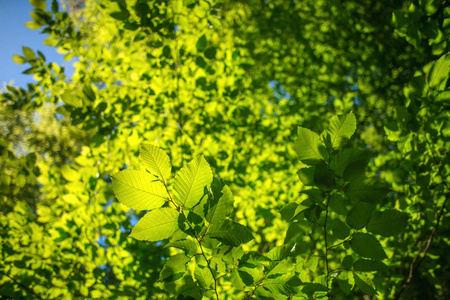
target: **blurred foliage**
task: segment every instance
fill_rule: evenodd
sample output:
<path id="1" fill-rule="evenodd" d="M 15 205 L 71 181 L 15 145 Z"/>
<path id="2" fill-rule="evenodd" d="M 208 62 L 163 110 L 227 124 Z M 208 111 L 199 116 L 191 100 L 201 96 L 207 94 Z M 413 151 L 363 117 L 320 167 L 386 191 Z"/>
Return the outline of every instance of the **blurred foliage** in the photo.
<path id="1" fill-rule="evenodd" d="M 242 251 L 270 255 L 293 238 L 300 253 L 297 258 L 306 260 L 309 277 L 300 279 L 312 283 L 304 288 L 318 296 L 340 299 L 358 299 L 375 291 L 373 298 L 443 299 L 450 297 L 448 264 L 449 228 L 448 206 L 450 174 L 449 151 L 449 58 L 450 10 L 446 0 L 388 1 L 286 0 L 144 0 L 92 0 L 68 2 L 70 15 L 58 1 L 30 0 L 34 8 L 27 26 L 46 35 L 45 44 L 53 47 L 75 66 L 72 75 L 56 63 L 47 61 L 41 52 L 25 47 L 11 59 L 26 66 L 23 73 L 32 75 L 33 82 L 22 88 L 7 86 L 0 96 L 0 185 L 1 225 L 0 296 L 8 298 L 142 298 L 165 299 L 181 293 L 177 286 L 190 285 L 194 279 L 183 276 L 174 287 L 159 279 L 164 263 L 180 252 L 165 246 L 167 241 L 144 242 L 128 237 L 132 227 L 146 212 L 131 210 L 114 200 L 110 176 L 125 168 L 144 169 L 139 163 L 139 147 L 144 141 L 156 145 L 169 154 L 174 174 L 194 158 L 203 154 L 215 177 L 222 178 L 234 195 L 234 219 L 251 230 L 254 239 L 242 246 Z M 306 168 L 296 155 L 297 126 L 317 132 L 327 129 L 331 118 L 353 111 L 358 127 L 348 143 L 348 148 L 368 150 L 366 171 L 357 168 L 356 176 L 376 178 L 388 184 L 389 193 L 377 201 L 372 211 L 400 212 L 409 216 L 406 229 L 394 237 L 383 235 L 386 231 L 372 226 L 382 215 L 366 214 L 367 220 L 344 218 L 331 227 L 342 241 L 341 248 L 348 247 L 349 236 L 345 237 L 345 226 L 370 225 L 359 234 L 375 233 L 387 257 L 377 269 L 349 278 L 352 269 L 363 270 L 367 265 L 355 264 L 358 252 L 344 257 L 345 249 L 336 250 L 335 262 L 341 259 L 343 268 L 328 272 L 325 259 L 306 259 L 312 257 L 322 257 L 327 245 L 323 230 L 314 230 L 311 222 L 323 223 L 324 214 L 317 208 L 294 222 L 288 222 L 279 211 L 290 203 L 302 203 L 307 185 L 296 172 Z M 236 281 L 221 278 L 218 290 L 220 298 L 244 298 Z M 319 290 L 325 274 L 335 277 L 327 295 Z M 345 205 L 338 201 L 329 217 L 349 214 Z M 331 189 L 328 181 L 320 181 L 319 187 Z M 243 276 L 244 285 L 251 285 L 249 277 Z"/>

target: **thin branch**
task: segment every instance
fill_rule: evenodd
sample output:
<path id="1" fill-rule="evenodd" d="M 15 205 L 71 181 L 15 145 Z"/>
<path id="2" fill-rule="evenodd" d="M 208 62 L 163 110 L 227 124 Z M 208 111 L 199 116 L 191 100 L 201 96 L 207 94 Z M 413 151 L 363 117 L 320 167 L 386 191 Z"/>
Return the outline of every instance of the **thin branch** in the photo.
<path id="1" fill-rule="evenodd" d="M 410 269 L 409 276 L 404 283 L 394 298 L 395 299 L 399 299 L 401 295 L 405 289 L 411 282 L 417 270 L 426 257 L 438 228 L 445 211 L 446 204 L 450 196 L 450 190 L 448 185 L 442 173 L 442 169 L 439 165 L 441 164 L 437 159 L 434 154 L 430 145 L 430 141 L 426 137 L 426 142 L 428 146 L 430 152 L 435 164 L 438 166 L 438 173 L 442 181 L 442 185 L 446 186 L 446 194 L 447 194 L 446 198 L 441 206 L 438 214 L 436 214 L 436 223 L 429 237 L 424 251 L 419 261 L 415 265 L 415 262 L 420 255 L 421 251 L 415 256 L 411 264 Z"/>
<path id="2" fill-rule="evenodd" d="M 341 242 L 340 242 L 329 247 L 328 246 L 328 250 L 331 250 L 333 248 L 338 247 L 338 246 L 343 244 L 351 239 L 356 232 L 356 229 L 350 236 Z"/>
<path id="3" fill-rule="evenodd" d="M 427 242 L 427 244 L 422 256 L 416 265 L 415 264 L 416 259 L 420 256 L 420 250 L 419 252 L 413 260 L 411 264 L 409 275 L 409 276 L 402 286 L 398 293 L 397 294 L 394 298 L 395 299 L 399 299 L 399 298 L 405 289 L 411 282 L 417 270 L 426 257 L 427 253 L 428 252 L 436 232 L 438 228 L 444 212 L 446 204 L 450 196 L 450 193 L 447 193 L 447 196 L 445 200 L 440 209 L 439 213 L 436 217 L 437 221 L 433 229 Z"/>

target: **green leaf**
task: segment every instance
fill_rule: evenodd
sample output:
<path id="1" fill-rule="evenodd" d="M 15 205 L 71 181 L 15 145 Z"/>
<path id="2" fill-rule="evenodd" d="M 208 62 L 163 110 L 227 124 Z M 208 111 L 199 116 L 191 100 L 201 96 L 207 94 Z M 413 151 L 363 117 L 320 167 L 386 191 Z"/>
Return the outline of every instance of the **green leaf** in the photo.
<path id="1" fill-rule="evenodd" d="M 349 203 L 348 199 L 344 198 L 341 194 L 335 194 L 330 198 L 329 203 L 329 209 L 337 214 L 345 216 L 347 216 L 347 215 L 349 211 L 348 205 Z"/>
<path id="2" fill-rule="evenodd" d="M 156 242 L 157 241 L 169 238 L 178 228 L 178 221 L 179 213 L 174 209 L 169 207 L 165 207 L 150 211 L 139 221 L 133 229 L 130 236 L 138 240 L 144 240 Z"/>
<path id="3" fill-rule="evenodd" d="M 28 60 L 24 57 L 20 55 L 16 54 L 14 54 L 12 59 L 13 61 L 14 62 L 18 64 L 25 64 L 27 61 Z"/>
<path id="4" fill-rule="evenodd" d="M 216 48 L 210 47 L 205 50 L 204 54 L 207 59 L 214 59 L 216 56 L 216 52 L 217 52 Z"/>
<path id="5" fill-rule="evenodd" d="M 194 276 L 198 284 L 203 288 L 207 288 L 211 287 L 214 283 L 214 278 L 213 278 L 211 273 L 207 266 L 206 266 L 198 264 L 195 267 Z"/>
<path id="6" fill-rule="evenodd" d="M 92 102 L 95 101 L 96 97 L 96 95 L 94 91 L 93 90 L 90 85 L 84 85 L 82 90 L 84 95 L 86 96 L 88 100 Z"/>
<path id="7" fill-rule="evenodd" d="M 372 259 L 382 259 L 387 258 L 386 254 L 383 249 L 383 248 L 377 239 L 373 235 L 366 233 L 361 233 L 359 232 L 354 234 L 350 242 L 351 248 L 358 254 L 364 257 Z"/>
<path id="8" fill-rule="evenodd" d="M 315 167 L 313 166 L 311 167 L 298 169 L 297 174 L 301 182 L 305 185 L 310 186 L 314 186 L 315 184 L 314 179 Z"/>
<path id="9" fill-rule="evenodd" d="M 241 277 L 237 268 L 233 270 L 230 275 L 231 283 L 234 288 L 241 290 L 246 286 L 241 278 Z"/>
<path id="10" fill-rule="evenodd" d="M 350 182 L 347 186 L 347 191 L 346 189 L 345 194 L 351 201 L 362 201 L 374 203 L 381 202 L 386 195 L 389 190 L 387 188 L 384 184 L 374 179 L 356 178 Z"/>
<path id="11" fill-rule="evenodd" d="M 296 294 L 296 291 L 294 287 L 286 283 L 286 281 L 283 277 L 283 279 L 276 278 L 274 279 L 264 280 L 263 284 L 264 282 L 263 288 L 269 291 L 271 299 L 275 299 L 271 297 L 275 296 L 273 295 L 283 295 L 287 296 Z M 286 297 L 281 298 L 285 300 Z M 258 293 L 254 293 L 257 294 L 258 296 Z M 259 291 L 258 289 L 257 292 Z"/>
<path id="12" fill-rule="evenodd" d="M 346 181 L 350 181 L 356 178 L 361 178 L 365 176 L 365 170 L 369 162 L 369 158 L 367 157 L 362 159 L 356 160 L 348 164 L 345 168 L 343 175 L 343 179 Z"/>
<path id="13" fill-rule="evenodd" d="M 354 261 L 353 262 L 353 257 L 351 255 L 347 255 L 347 257 L 346 255 L 342 261 L 342 266 L 346 269 L 351 269 L 353 265 Z"/>
<path id="14" fill-rule="evenodd" d="M 61 168 L 61 172 L 63 177 L 68 181 L 74 182 L 72 181 L 78 181 L 80 178 L 80 174 L 75 170 L 68 165 L 63 165 Z"/>
<path id="15" fill-rule="evenodd" d="M 338 282 L 340 288 L 344 293 L 344 294 L 348 296 L 353 288 L 354 286 L 354 281 L 353 274 L 350 272 L 346 271 L 342 271 L 338 276 L 336 279 Z"/>
<path id="16" fill-rule="evenodd" d="M 226 221 L 219 226 L 211 226 L 208 234 L 212 238 L 214 238 L 222 242 L 227 245 L 234 246 L 238 246 L 241 244 L 247 243 L 253 239 L 252 235 L 249 229 L 241 224 L 230 221 Z"/>
<path id="17" fill-rule="evenodd" d="M 191 274 L 187 273 L 182 278 L 175 281 L 163 281 L 163 288 L 168 291 L 184 296 L 185 299 L 202 299 L 202 293 L 199 286 L 194 282 Z"/>
<path id="18" fill-rule="evenodd" d="M 233 209 L 233 205 L 234 201 L 232 193 L 228 186 L 224 186 L 222 190 L 222 194 L 220 198 L 216 200 L 215 198 L 210 200 L 206 219 L 210 224 L 219 225 L 225 221 L 226 217 L 232 213 Z"/>
<path id="19" fill-rule="evenodd" d="M 22 49 L 24 56 L 29 60 L 36 60 L 36 55 L 33 50 L 27 47 L 23 46 Z"/>
<path id="20" fill-rule="evenodd" d="M 363 169 L 363 173 L 370 158 L 370 154 L 366 151 L 358 149 L 352 148 L 344 149 L 338 151 L 331 154 L 330 168 L 333 170 L 336 177 L 343 178 L 347 168 L 353 169 L 355 167 L 359 170 Z M 354 167 L 349 167 L 354 161 L 355 163 Z M 350 170 L 346 171 L 350 173 Z"/>
<path id="21" fill-rule="evenodd" d="M 149 210 L 161 207 L 166 201 L 168 196 L 164 186 L 161 182 L 156 180 L 153 176 L 145 171 L 137 170 L 124 170 L 112 176 L 113 180 L 112 184 L 115 195 L 121 203 L 136 210 Z"/>
<path id="22" fill-rule="evenodd" d="M 187 239 L 175 241 L 169 243 L 164 247 L 173 247 L 186 251 L 186 254 L 189 255 L 193 255 L 197 254 L 199 249 L 198 250 L 197 242 L 193 240 L 188 237 Z"/>
<path id="23" fill-rule="evenodd" d="M 178 172 L 174 182 L 174 200 L 176 204 L 182 207 L 190 208 L 198 203 L 204 194 L 204 189 L 212 180 L 212 173 L 209 165 L 206 161 L 203 156 L 201 156 L 193 160 Z"/>
<path id="24" fill-rule="evenodd" d="M 338 149 L 344 146 L 348 141 L 354 133 L 356 129 L 356 119 L 353 113 L 351 112 L 344 116 L 337 116 L 332 119 L 329 129 L 325 131 L 324 139 L 329 140 L 333 149 Z"/>
<path id="25" fill-rule="evenodd" d="M 291 250 L 293 247 L 289 245 L 282 245 L 273 248 L 266 254 L 264 255 L 268 258 L 273 261 L 280 261 L 286 258 L 291 252 Z"/>
<path id="26" fill-rule="evenodd" d="M 354 276 L 355 282 L 358 288 L 363 292 L 370 295 L 376 294 L 375 286 L 371 280 L 366 276 L 362 274 L 358 274 L 354 273 Z"/>
<path id="27" fill-rule="evenodd" d="M 52 12 L 56 14 L 59 10 L 59 5 L 57 0 L 52 0 L 51 8 Z"/>
<path id="28" fill-rule="evenodd" d="M 61 96 L 61 100 L 66 104 L 75 107 L 80 107 L 82 106 L 82 102 L 80 98 L 77 95 L 70 91 L 65 91 Z"/>
<path id="29" fill-rule="evenodd" d="M 254 265 L 261 266 L 261 265 L 265 266 L 269 266 L 271 262 L 271 260 L 267 257 L 257 252 L 251 251 L 249 251 L 242 256 L 240 260 L 240 265 L 246 266 L 250 267 Z"/>
<path id="30" fill-rule="evenodd" d="M 156 146 L 149 144 L 142 144 L 140 150 L 140 158 L 149 172 L 161 179 L 161 181 L 166 182 L 169 177 L 170 177 L 171 173 L 171 169 L 170 160 L 166 152 Z"/>
<path id="31" fill-rule="evenodd" d="M 443 55 L 438 59 L 434 65 L 429 78 L 429 84 L 430 88 L 434 88 L 438 90 L 442 90 L 445 88 L 447 80 L 448 80 L 450 69 L 450 56 L 448 55 Z"/>
<path id="32" fill-rule="evenodd" d="M 197 42 L 196 47 L 198 52 L 203 52 L 206 48 L 207 44 L 207 40 L 205 35 L 202 35 Z"/>
<path id="33" fill-rule="evenodd" d="M 347 225 L 342 222 L 341 220 L 337 219 L 333 219 L 331 222 L 330 227 L 334 236 L 339 239 L 343 239 L 347 238 L 350 234 L 350 230 L 347 226 Z"/>
<path id="34" fill-rule="evenodd" d="M 377 260 L 358 259 L 355 263 L 354 261 L 353 268 L 354 270 L 360 272 L 365 272 L 382 271 L 388 269 L 388 268 L 385 264 L 378 260 Z"/>
<path id="35" fill-rule="evenodd" d="M 328 168 L 327 164 L 321 161 L 315 166 L 314 179 L 315 185 L 322 191 L 330 191 L 334 189 L 335 185 L 334 177 L 332 171 Z"/>
<path id="36" fill-rule="evenodd" d="M 128 11 L 126 2 L 123 0 L 115 0 L 111 2 L 110 7 L 111 11 L 113 11 L 114 12 L 110 13 L 110 16 L 118 20 L 119 20 L 123 21 L 128 19 L 130 16 L 130 12 Z"/>
<path id="37" fill-rule="evenodd" d="M 47 7 L 46 1 L 44 0 L 29 0 L 30 3 L 37 9 L 45 10 Z"/>
<path id="38" fill-rule="evenodd" d="M 372 217 L 370 221 L 366 227 L 369 232 L 387 237 L 396 235 L 400 233 L 407 227 L 408 223 L 409 215 L 394 209 L 388 209 L 382 212 L 377 211 Z"/>
<path id="39" fill-rule="evenodd" d="M 289 202 L 291 203 L 288 203 L 281 208 L 280 211 L 281 216 L 284 220 L 289 221 L 294 217 L 297 215 L 295 214 L 299 205 L 300 204 L 298 204 L 294 202 Z"/>
<path id="40" fill-rule="evenodd" d="M 418 26 L 414 25 L 410 26 L 409 26 L 407 30 L 406 40 L 412 45 L 417 49 L 421 41 L 421 35 Z"/>
<path id="41" fill-rule="evenodd" d="M 372 203 L 369 203 L 361 201 L 357 203 L 356 203 L 354 207 L 351 209 L 346 218 L 346 223 L 351 227 L 355 229 L 362 229 L 369 221 L 375 209 L 376 205 Z"/>
<path id="42" fill-rule="evenodd" d="M 173 3 L 173 8 L 174 14 L 178 14 L 182 12 L 183 8 L 183 0 L 174 0 Z"/>
<path id="43" fill-rule="evenodd" d="M 302 127 L 298 127 L 298 137 L 295 143 L 295 149 L 297 153 L 299 159 L 305 163 L 310 164 L 315 164 L 321 161 L 327 161 L 328 157 L 328 153 L 324 145 L 316 133 L 308 129 Z"/>
<path id="44" fill-rule="evenodd" d="M 450 102 L 450 90 L 446 90 L 448 91 L 444 91 L 440 93 L 439 93 L 435 99 L 436 102 Z"/>
<path id="45" fill-rule="evenodd" d="M 190 260 L 189 256 L 188 258 L 184 253 L 179 253 L 175 255 L 168 258 L 163 268 L 160 273 L 160 280 L 169 280 L 174 281 L 182 277 L 183 275 L 186 271 L 186 265 Z"/>

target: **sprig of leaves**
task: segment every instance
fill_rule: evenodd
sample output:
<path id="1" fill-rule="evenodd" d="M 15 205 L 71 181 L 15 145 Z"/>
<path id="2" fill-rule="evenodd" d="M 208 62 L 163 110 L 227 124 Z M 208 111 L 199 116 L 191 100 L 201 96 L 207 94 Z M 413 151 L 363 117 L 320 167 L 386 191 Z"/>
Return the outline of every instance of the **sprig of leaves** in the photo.
<path id="1" fill-rule="evenodd" d="M 171 170 L 170 160 L 165 152 L 156 146 L 144 143 L 141 147 L 141 159 L 148 172 L 137 170 L 123 170 L 113 176 L 113 186 L 114 192 L 119 201 L 135 210 L 149 210 L 133 229 L 130 236 L 139 240 L 153 241 L 170 240 L 167 246 L 178 248 L 184 252 L 169 258 L 161 273 L 161 279 L 174 281 L 180 284 L 185 284 L 184 280 L 193 280 L 195 288 L 181 289 L 180 293 L 205 295 L 212 290 L 218 299 L 217 282 L 221 269 L 212 255 L 218 247 L 229 249 L 239 246 L 252 240 L 252 235 L 248 228 L 232 220 L 233 202 L 233 196 L 231 190 L 219 180 L 213 181 L 212 173 L 209 165 L 202 156 L 194 159 L 181 169 L 172 180 L 170 180 Z M 186 266 L 192 261 L 195 267 L 193 272 Z"/>

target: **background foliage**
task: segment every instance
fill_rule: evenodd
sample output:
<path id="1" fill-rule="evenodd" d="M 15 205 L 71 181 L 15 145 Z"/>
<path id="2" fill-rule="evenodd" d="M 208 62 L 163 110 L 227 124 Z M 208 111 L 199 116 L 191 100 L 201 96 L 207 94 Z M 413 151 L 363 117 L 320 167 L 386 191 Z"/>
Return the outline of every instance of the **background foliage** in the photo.
<path id="1" fill-rule="evenodd" d="M 0 221 L 1 225 L 0 296 L 7 298 L 113 298 L 128 297 L 162 299 L 177 296 L 235 298 L 251 297 L 288 299 L 315 297 L 346 299 L 374 298 L 441 299 L 449 297 L 449 230 L 448 203 L 450 178 L 449 147 L 449 52 L 450 12 L 447 0 L 394 1 L 180 0 L 169 1 L 117 0 L 66 1 L 67 13 L 57 1 L 29 0 L 35 7 L 27 26 L 48 36 L 44 43 L 56 47 L 75 67 L 74 74 L 67 78 L 62 67 L 47 60 L 37 49 L 26 48 L 11 59 L 21 64 L 34 81 L 25 88 L 7 86 L 1 95 L 0 156 Z M 139 150 L 142 143 L 156 145 L 169 156 L 173 175 L 202 154 L 215 178 L 221 178 L 235 198 L 230 219 L 249 229 L 253 238 L 239 247 L 212 245 L 202 261 L 183 262 L 184 252 L 167 246 L 168 241 L 139 241 L 129 237 L 134 224 L 146 214 L 142 207 L 132 210 L 114 199 L 111 177 L 123 169 L 146 170 L 139 160 Z M 327 137 L 354 115 L 354 131 L 343 136 L 346 142 L 331 142 Z M 317 159 L 306 155 L 301 142 L 311 140 L 327 150 Z M 350 157 L 358 157 L 354 171 L 338 170 L 332 161 L 351 163 Z M 318 189 L 324 198 L 315 202 L 308 189 Z M 384 217 L 391 221 L 388 228 L 374 226 Z M 368 244 L 383 252 L 365 253 Z M 213 277 L 199 271 L 209 268 Z M 373 199 L 369 206 L 357 202 Z M 366 177 L 374 180 L 366 184 L 361 179 Z"/>

